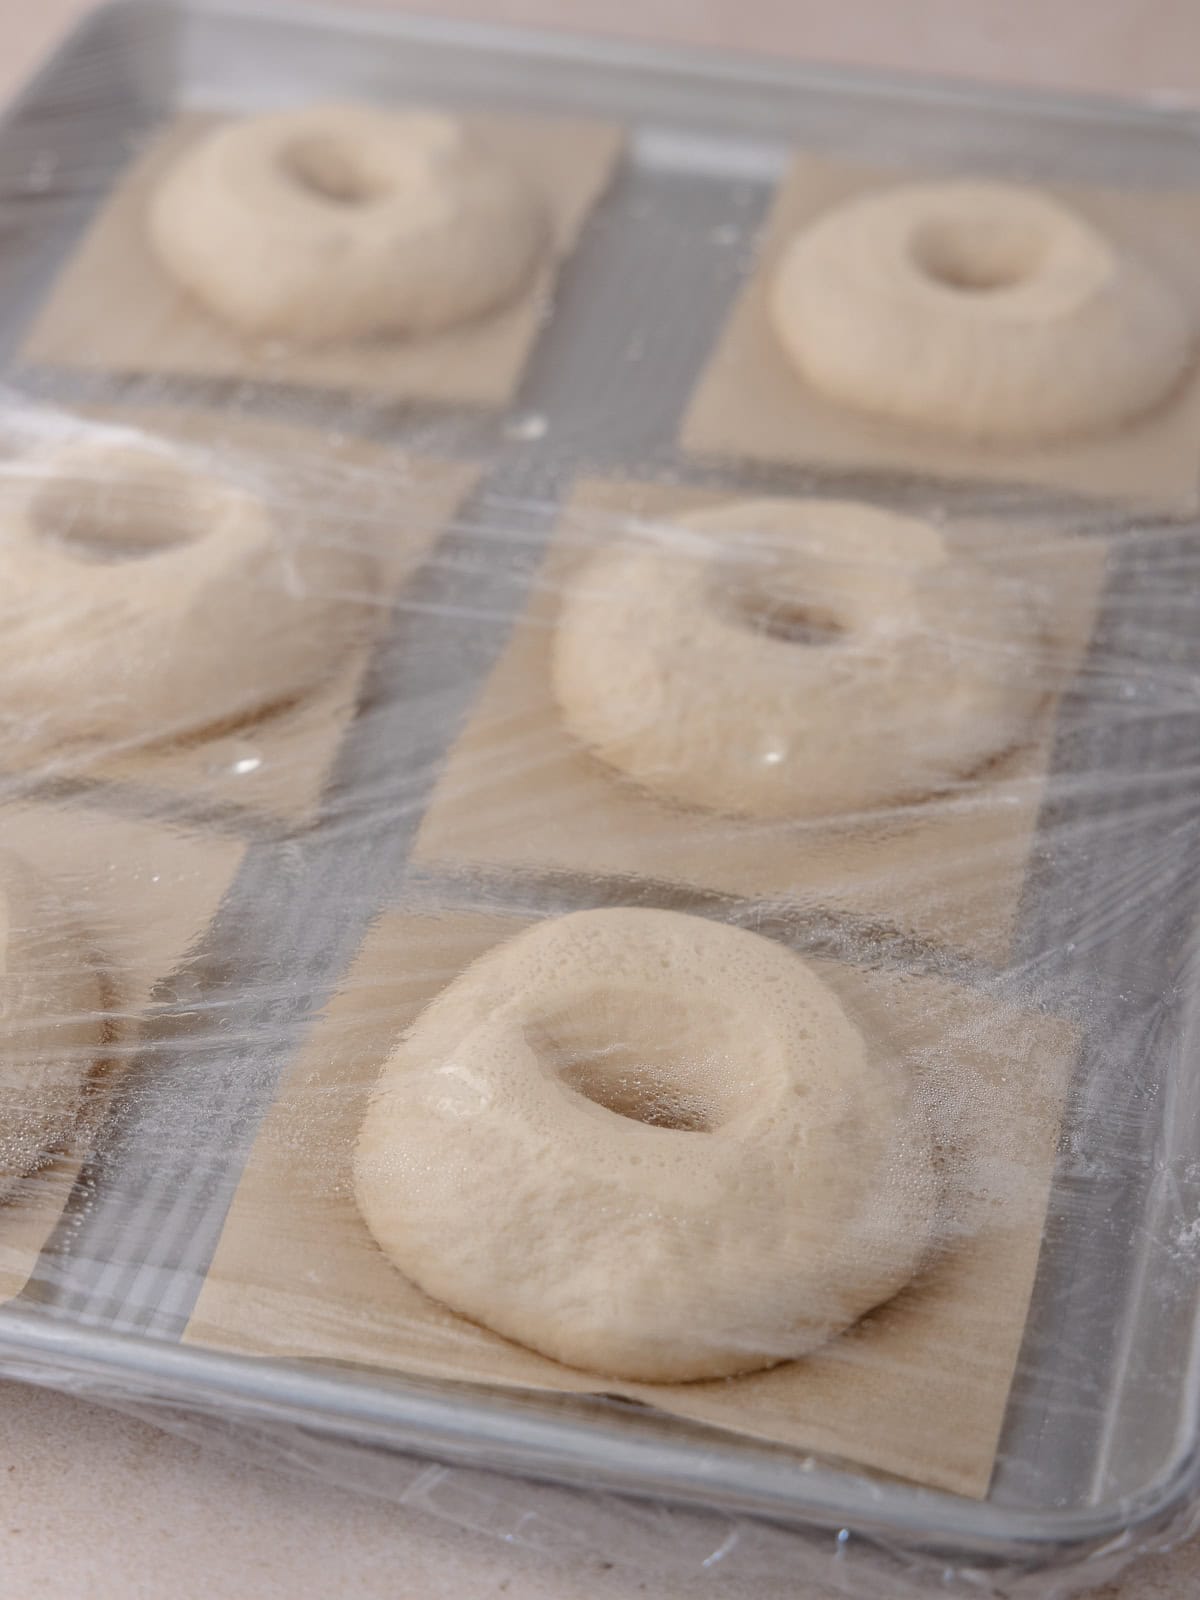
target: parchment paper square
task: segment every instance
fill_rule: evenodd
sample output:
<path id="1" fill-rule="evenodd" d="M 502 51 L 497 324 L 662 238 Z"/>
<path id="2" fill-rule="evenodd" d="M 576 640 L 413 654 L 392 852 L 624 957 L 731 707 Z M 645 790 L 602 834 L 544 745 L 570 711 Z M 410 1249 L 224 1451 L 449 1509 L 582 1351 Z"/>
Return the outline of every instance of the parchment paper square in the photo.
<path id="1" fill-rule="evenodd" d="M 1065 1088 L 1077 1040 L 1071 1026 L 939 979 L 824 963 L 819 965 L 871 1039 L 886 1040 L 908 1063 L 922 1096 L 936 1110 L 946 1236 L 930 1267 L 898 1297 L 808 1359 L 734 1379 L 667 1386 L 600 1381 L 516 1345 L 438 1306 L 395 1269 L 374 1242 L 353 1201 L 352 1154 L 368 1091 L 402 1030 L 467 963 L 527 924 L 502 914 L 396 914 L 376 924 L 344 984 L 282 1083 L 250 1157 L 185 1337 L 189 1343 L 275 1359 L 309 1358 L 356 1363 L 398 1373 L 546 1391 L 611 1394 L 638 1400 L 680 1417 L 863 1465 L 976 1498 L 986 1494 L 1035 1274 Z"/>
<path id="2" fill-rule="evenodd" d="M 1011 552 L 1013 568 L 1026 574 L 1045 600 L 1053 634 L 1053 680 L 1025 743 L 942 796 L 848 818 L 805 822 L 737 820 L 668 806 L 603 765 L 571 736 L 559 713 L 550 682 L 550 653 L 560 593 L 574 566 L 619 535 L 631 518 L 663 519 L 728 498 L 706 490 L 583 479 L 572 494 L 528 607 L 448 758 L 414 847 L 414 860 L 426 865 L 473 865 L 625 875 L 741 895 L 788 899 L 798 910 L 828 908 L 886 922 L 910 934 L 999 961 L 1011 946 L 1032 838 L 1044 792 L 1059 694 L 1088 644 L 1104 573 L 1107 551 L 1100 541 L 1066 537 L 1043 525 L 978 521 L 947 525 L 948 538 L 966 550 L 976 541 Z"/>
<path id="3" fill-rule="evenodd" d="M 827 400 L 797 374 L 775 338 L 768 314 L 769 284 L 790 236 L 843 201 L 920 175 L 801 155 L 783 181 L 765 230 L 753 273 L 736 302 L 691 400 L 681 431 L 684 448 L 699 453 L 839 469 L 866 468 L 926 477 L 1035 485 L 1184 512 L 1194 507 L 1200 495 L 1200 359 L 1180 387 L 1150 414 L 1118 431 L 1046 446 L 985 446 L 948 440 L 912 427 L 871 418 Z M 1200 331 L 1200 193 L 1050 187 L 1050 192 L 1159 269 L 1186 299 Z"/>
<path id="4" fill-rule="evenodd" d="M 377 394 L 383 400 L 500 407 L 512 398 L 543 321 L 559 265 L 568 256 L 615 170 L 623 136 L 617 127 L 588 120 L 469 116 L 466 126 L 528 176 L 545 197 L 553 222 L 554 254 L 518 301 L 485 318 L 425 339 L 347 342 L 308 348 L 257 343 L 237 337 L 171 281 L 153 255 L 145 239 L 144 212 L 155 184 L 188 145 L 225 118 L 194 112 L 178 119 L 151 142 L 110 197 L 84 240 L 58 277 L 20 353 L 23 363 L 129 374 L 165 374 L 243 379 Z"/>
<path id="5" fill-rule="evenodd" d="M 227 729 L 198 729 L 169 739 L 159 727 L 136 731 L 124 744 L 62 744 L 49 724 L 41 733 L 23 728 L 0 742 L 0 769 L 32 773 L 45 782 L 83 778 L 142 786 L 194 808 L 237 808 L 277 822 L 302 823 L 313 818 L 341 739 L 355 711 L 373 647 L 403 587 L 455 515 L 479 475 L 474 465 L 414 456 L 396 447 L 248 417 L 197 411 L 92 409 L 76 425 L 81 437 L 92 427 L 131 428 L 191 449 L 196 465 L 260 492 L 280 518 L 304 512 L 321 538 L 342 539 L 368 549 L 379 566 L 360 640 L 320 686 L 291 703 Z"/>

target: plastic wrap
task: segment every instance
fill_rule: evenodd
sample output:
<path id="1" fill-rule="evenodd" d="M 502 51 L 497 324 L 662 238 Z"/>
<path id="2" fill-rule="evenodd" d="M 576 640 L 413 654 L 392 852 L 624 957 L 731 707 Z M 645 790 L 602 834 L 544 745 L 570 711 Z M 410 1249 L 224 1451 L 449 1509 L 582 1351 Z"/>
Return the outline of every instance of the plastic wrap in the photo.
<path id="1" fill-rule="evenodd" d="M 97 14 L 29 89 L 4 125 L 0 515 L 0 1367 L 533 1546 L 674 1576 L 806 1577 L 855 1594 L 1067 1595 L 1189 1529 L 1196 1499 L 1197 1108 L 1194 1102 L 1198 504 L 1196 128 L 1186 115 L 861 83 L 512 35 L 218 8 L 128 6 Z M 918 180 L 954 220 L 967 178 L 996 214 L 963 255 L 926 230 L 881 277 L 868 230 L 798 336 L 777 305 L 789 250 L 827 217 Z M 891 358 L 848 328 L 867 399 L 836 399 L 784 347 L 841 312 L 843 288 L 855 317 L 914 319 Z M 969 385 L 940 429 L 877 414 L 954 383 Z M 1025 290 L 1085 259 L 1082 311 Z M 200 156 L 198 232 L 161 198 Z M 973 338 L 1017 306 L 1001 355 Z M 202 177 L 227 133 L 237 160 Z"/>

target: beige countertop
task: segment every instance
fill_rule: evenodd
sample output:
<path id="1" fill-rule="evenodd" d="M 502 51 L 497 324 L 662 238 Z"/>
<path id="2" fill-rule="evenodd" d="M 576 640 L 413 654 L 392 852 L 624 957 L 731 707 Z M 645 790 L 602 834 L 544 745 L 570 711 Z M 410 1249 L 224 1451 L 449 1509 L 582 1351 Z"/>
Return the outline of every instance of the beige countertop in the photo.
<path id="1" fill-rule="evenodd" d="M 0 1383 L 0 1599 L 91 1600 L 331 1600 L 457 1600 L 503 1593 L 513 1600 L 629 1600 L 642 1594 L 670 1600 L 707 1593 L 735 1600 L 745 1591 L 715 1575 L 665 1584 L 597 1560 L 553 1560 L 512 1543 L 309 1479 L 274 1472 L 168 1434 L 135 1419 L 77 1399 Z M 1189 0 L 844 0 L 484 0 L 424 0 L 415 10 L 596 29 L 654 38 L 777 50 L 801 57 L 1091 89 L 1200 95 L 1200 4 Z M 82 4 L 76 0 L 0 0 L 0 96 L 22 79 Z M 1187 1547 L 1171 1556 L 1144 1560 L 1118 1586 L 1100 1591 L 1105 1600 L 1188 1600 L 1200 1593 L 1200 1547 Z M 819 1589 L 792 1585 L 791 1600 L 825 1600 Z"/>

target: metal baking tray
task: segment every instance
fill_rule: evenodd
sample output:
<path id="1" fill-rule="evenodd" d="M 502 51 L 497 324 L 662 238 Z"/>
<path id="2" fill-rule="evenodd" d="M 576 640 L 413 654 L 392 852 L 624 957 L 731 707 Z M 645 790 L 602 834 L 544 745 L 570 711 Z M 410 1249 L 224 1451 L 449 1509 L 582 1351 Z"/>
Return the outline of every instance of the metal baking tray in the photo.
<path id="1" fill-rule="evenodd" d="M 1056 509 L 1046 496 L 1009 488 L 925 486 L 854 475 L 702 464 L 676 450 L 678 420 L 718 326 L 752 261 L 754 236 L 793 148 L 932 169 L 1159 188 L 1200 186 L 1200 117 L 1172 109 L 888 79 L 570 37 L 341 12 L 131 0 L 90 15 L 16 102 L 0 133 L 0 358 L 13 389 L 66 403 L 213 404 L 369 433 L 482 462 L 480 486 L 378 649 L 363 710 L 345 740 L 318 824 L 285 837 L 256 829 L 242 870 L 188 978 L 165 985 L 144 1060 L 28 1292 L 0 1315 L 2 1370 L 132 1400 L 152 1399 L 437 1459 L 722 1511 L 827 1536 L 841 1529 L 941 1571 L 1096 1570 L 1105 1550 L 1173 1524 L 1200 1495 L 1196 1238 L 1200 1208 L 1200 1079 L 1193 1070 L 1200 831 L 1184 756 L 1198 729 L 1185 687 L 1200 666 L 1200 642 L 1176 594 L 1195 574 L 1200 530 L 1161 520 L 1120 545 L 1092 653 L 1061 713 L 1051 783 L 1024 902 L 1018 963 L 1026 988 L 1083 1020 L 1086 1044 L 1068 1115 L 1033 1305 L 991 1492 L 983 1504 L 906 1486 L 613 1405 L 535 1398 L 206 1353 L 178 1343 L 260 1116 L 311 1008 L 334 987 L 373 915 L 405 894 L 496 894 L 495 882 L 421 883 L 406 858 L 440 756 L 503 640 L 565 489 L 578 473 L 613 471 L 779 493 L 832 484 L 863 495 L 1019 514 Z M 187 106 L 251 110 L 339 96 L 586 114 L 624 123 L 630 135 L 621 170 L 567 267 L 514 408 L 500 415 L 363 402 L 245 383 L 21 371 L 15 353 L 49 281 L 149 130 Z M 564 909 L 615 891 L 560 878 L 521 880 L 531 908 Z M 1143 663 L 1136 715 L 1122 714 L 1102 662 Z M 1116 512 L 1059 506 L 1082 527 L 1129 531 Z M 188 1010 L 220 1005 L 220 1037 L 190 1038 Z M 518 531 L 500 564 L 480 530 L 499 517 Z M 122 788 L 105 803 L 163 810 L 180 801 Z M 806 926 L 794 935 L 810 944 L 871 930 Z M 667 892 L 645 883 L 635 893 L 654 904 Z M 1172 674 L 1154 672 L 1167 642 Z"/>

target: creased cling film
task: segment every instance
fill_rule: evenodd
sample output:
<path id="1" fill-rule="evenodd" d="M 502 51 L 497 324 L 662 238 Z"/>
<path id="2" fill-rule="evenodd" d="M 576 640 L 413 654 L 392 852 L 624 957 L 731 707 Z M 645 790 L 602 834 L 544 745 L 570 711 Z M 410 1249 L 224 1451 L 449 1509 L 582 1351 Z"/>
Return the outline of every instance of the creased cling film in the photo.
<path id="1" fill-rule="evenodd" d="M 172 1414 L 203 1392 L 214 1421 L 258 1416 L 264 1453 L 531 1546 L 636 1562 L 655 1579 L 719 1568 L 765 1586 L 787 1561 L 866 1600 L 946 1579 L 947 1591 L 1051 1600 L 1076 1556 L 1031 1571 L 1002 1532 L 979 1558 L 989 1517 L 1089 1509 L 1099 1473 L 1133 1507 L 1179 1445 L 1200 1237 L 1191 1060 L 1200 643 L 1196 525 L 1194 196 L 956 177 L 734 151 L 744 167 L 710 166 L 693 129 L 631 141 L 617 81 L 601 69 L 585 119 L 424 103 L 352 105 L 337 91 L 255 117 L 170 115 L 114 162 L 21 345 L 26 371 L 0 394 L 0 1373 L 67 1328 L 76 1354 L 41 1355 L 59 1384 Z M 425 1448 L 470 1460 L 552 1478 L 565 1463 L 647 1504 L 378 1459 L 362 1442 L 409 1449 L 418 1402 Z M 1067 407 L 1035 338 L 1058 293 L 1087 301 L 1065 330 L 1098 392 Z M 806 1547 L 755 1517 L 811 1522 L 819 1495 L 845 1513 L 845 1537 Z M 1139 331 L 1129 405 L 1104 388 Z M 722 227 L 741 247 L 713 267 Z"/>

